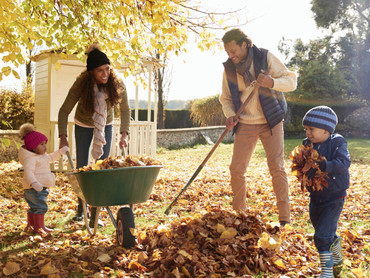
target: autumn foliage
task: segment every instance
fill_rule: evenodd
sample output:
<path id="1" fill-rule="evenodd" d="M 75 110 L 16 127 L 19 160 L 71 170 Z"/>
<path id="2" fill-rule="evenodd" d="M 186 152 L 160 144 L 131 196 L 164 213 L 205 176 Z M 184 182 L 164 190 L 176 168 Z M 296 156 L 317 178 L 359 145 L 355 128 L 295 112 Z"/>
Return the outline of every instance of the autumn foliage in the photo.
<path id="1" fill-rule="evenodd" d="M 155 165 L 161 165 L 161 162 L 151 157 L 147 156 L 141 156 L 127 155 L 126 157 L 122 156 L 114 157 L 108 157 L 103 160 L 97 160 L 97 161 L 94 165 L 90 165 L 82 167 L 74 171 L 79 172 L 83 172 L 95 170 L 109 169 L 129 167 L 135 167 Z"/>
<path id="2" fill-rule="evenodd" d="M 267 165 L 263 159 L 252 158 L 247 176 L 248 184 L 248 207 L 245 213 L 235 213 L 231 207 L 231 192 L 228 166 L 231 152 L 231 146 L 222 144 L 172 210 L 170 215 L 165 215 L 164 210 L 184 186 L 209 150 L 209 146 L 183 150 L 163 151 L 156 156 L 163 165 L 150 197 L 146 202 L 134 205 L 136 228 L 132 231 L 136 238 L 136 246 L 128 250 L 117 245 L 114 228 L 106 210 L 102 209 L 102 219 L 106 226 L 98 229 L 98 233 L 93 237 L 88 234 L 83 223 L 71 221 L 77 204 L 76 197 L 65 174 L 56 172 L 56 187 L 50 189 L 49 210 L 46 216 L 46 224 L 55 230 L 46 238 L 25 232 L 27 204 L 24 200 L 21 185 L 22 172 L 18 170 L 20 164 L 16 162 L 0 164 L 0 227 L 1 231 L 0 276 L 9 277 L 160 277 L 178 278 L 195 277 L 317 277 L 320 273 L 318 253 L 314 246 L 308 214 L 308 194 L 300 190 L 299 181 L 290 175 L 292 225 L 281 229 L 276 222 L 277 211 Z M 365 220 L 368 216 L 366 204 L 370 202 L 366 182 L 370 178 L 366 165 L 354 161 L 351 166 L 351 184 L 337 232 L 343 238 L 344 270 L 343 278 L 363 278 L 368 276 L 370 229 Z M 111 207 L 112 213 L 116 213 L 120 207 Z"/>
<path id="3" fill-rule="evenodd" d="M 301 184 L 301 190 L 304 191 L 307 187 L 311 187 L 313 191 L 322 191 L 324 187 L 328 187 L 328 183 L 326 179 L 328 176 L 327 172 L 322 172 L 318 166 L 317 162 L 326 160 L 323 156 L 319 155 L 319 153 L 313 148 L 312 143 L 306 146 L 302 145 L 297 146 L 292 152 L 290 156 L 292 163 L 291 167 L 292 175 L 296 176 L 298 180 Z M 312 168 L 317 170 L 312 180 L 308 176 L 308 171 Z"/>

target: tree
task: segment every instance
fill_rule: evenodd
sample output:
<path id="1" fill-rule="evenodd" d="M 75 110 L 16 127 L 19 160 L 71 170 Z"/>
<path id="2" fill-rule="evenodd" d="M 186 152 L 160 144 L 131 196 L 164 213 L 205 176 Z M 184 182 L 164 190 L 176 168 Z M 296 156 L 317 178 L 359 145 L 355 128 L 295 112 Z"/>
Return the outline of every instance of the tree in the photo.
<path id="1" fill-rule="evenodd" d="M 171 77 L 167 76 L 170 74 L 167 63 L 168 59 L 167 58 L 168 53 L 166 52 L 162 55 L 160 55 L 157 51 L 156 55 L 156 59 L 160 61 L 163 66 L 158 68 L 157 73 L 156 71 L 157 77 L 157 82 L 158 90 L 157 88 L 158 98 L 158 128 L 160 129 L 164 129 L 165 127 L 165 111 L 166 99 L 171 83 Z"/>
<path id="2" fill-rule="evenodd" d="M 101 0 L 85 0 L 79 1 L 59 0 L 49 1 L 31 0 L 26 1 L 10 0 L 0 2 L 0 20 L 1 24 L 0 33 L 0 54 L 4 54 L 3 62 L 12 62 L 16 69 L 28 59 L 26 49 L 32 51 L 35 45 L 40 47 L 57 50 L 62 60 L 69 54 L 76 54 L 82 62 L 86 59 L 85 54 L 86 47 L 90 46 L 94 41 L 99 43 L 116 66 L 127 64 L 131 72 L 141 68 L 141 58 L 148 56 L 154 57 L 157 51 L 161 56 L 167 51 L 177 54 L 186 50 L 186 44 L 190 32 L 196 34 L 204 49 L 208 49 L 217 43 L 210 27 L 222 28 L 223 21 L 218 21 L 217 18 L 226 14 L 220 15 L 213 13 L 202 13 L 194 2 L 183 0 L 113 0 L 109 1 Z M 4 75 L 12 74 L 19 78 L 17 70 L 7 66 L 0 69 L 0 81 Z"/>
<path id="3" fill-rule="evenodd" d="M 344 76 L 358 91 L 352 92 L 357 95 L 362 95 L 365 99 L 370 99 L 370 81 L 369 77 L 370 73 L 370 1 L 366 0 L 337 0 L 333 1 L 319 0 L 312 0 L 312 10 L 315 16 L 315 20 L 318 27 L 329 28 L 332 30 L 332 39 L 333 43 L 336 47 L 337 62 L 336 64 L 339 70 L 343 72 Z"/>
<path id="4" fill-rule="evenodd" d="M 343 71 L 337 66 L 335 56 L 335 48 L 330 46 L 330 36 L 322 39 L 311 41 L 305 45 L 300 39 L 296 40 L 292 48 L 290 48 L 285 40 L 281 41 L 279 47 L 280 51 L 287 55 L 292 54 L 292 56 L 287 64 L 288 67 L 295 69 L 298 73 L 298 85 L 296 90 L 288 94 L 287 97 L 291 99 L 332 99 L 341 100 L 347 97 L 352 92 L 352 88 L 348 82 Z"/>

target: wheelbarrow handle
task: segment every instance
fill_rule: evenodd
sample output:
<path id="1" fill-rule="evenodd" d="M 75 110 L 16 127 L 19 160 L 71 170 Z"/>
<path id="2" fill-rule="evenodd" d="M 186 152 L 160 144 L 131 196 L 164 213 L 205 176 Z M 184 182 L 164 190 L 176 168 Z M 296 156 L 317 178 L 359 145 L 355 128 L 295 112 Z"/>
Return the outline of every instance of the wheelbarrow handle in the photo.
<path id="1" fill-rule="evenodd" d="M 196 177 L 202 169 L 213 153 L 226 135 L 228 133 L 229 129 L 225 128 L 224 132 L 222 134 L 211 150 L 203 161 L 198 167 L 197 169 L 188 182 L 178 195 L 167 208 L 165 211 L 165 214 L 168 215 L 172 207 L 176 202 L 182 193 L 183 193 Z M 242 112 L 245 108 L 253 96 L 255 92 L 254 89 L 247 98 L 239 109 L 234 117 L 234 120 L 237 120 Z M 254 87 L 256 83 L 254 80 L 249 87 Z"/>
<path id="2" fill-rule="evenodd" d="M 66 154 L 68 158 L 68 160 L 73 171 L 75 169 L 74 166 L 71 156 L 68 150 L 66 153 Z"/>

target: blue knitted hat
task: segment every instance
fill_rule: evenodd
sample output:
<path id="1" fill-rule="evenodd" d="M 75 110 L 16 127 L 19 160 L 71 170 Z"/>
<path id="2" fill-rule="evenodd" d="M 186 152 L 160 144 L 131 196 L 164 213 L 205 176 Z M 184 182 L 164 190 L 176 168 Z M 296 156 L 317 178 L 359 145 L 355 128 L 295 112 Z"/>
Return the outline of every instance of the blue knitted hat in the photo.
<path id="1" fill-rule="evenodd" d="M 338 122 L 338 119 L 336 114 L 330 107 L 326 106 L 318 106 L 311 109 L 307 112 L 303 118 L 302 125 L 305 126 L 310 126 L 320 128 L 328 131 L 332 134 L 333 133 Z"/>

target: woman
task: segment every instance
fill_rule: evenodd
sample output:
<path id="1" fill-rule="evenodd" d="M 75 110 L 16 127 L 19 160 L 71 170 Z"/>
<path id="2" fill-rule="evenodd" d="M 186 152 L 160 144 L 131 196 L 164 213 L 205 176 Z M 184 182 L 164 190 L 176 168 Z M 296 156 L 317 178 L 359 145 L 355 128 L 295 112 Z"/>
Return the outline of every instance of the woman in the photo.
<path id="1" fill-rule="evenodd" d="M 129 130 L 130 116 L 130 110 L 127 98 L 126 86 L 113 70 L 110 65 L 110 61 L 106 55 L 97 47 L 94 45 L 88 54 L 87 63 L 87 70 L 81 73 L 70 89 L 66 98 L 59 111 L 58 118 L 58 124 L 60 143 L 60 148 L 64 146 L 68 146 L 67 135 L 68 116 L 76 104 L 77 106 L 74 119 L 75 123 L 76 159 L 78 169 L 89 164 L 89 155 L 91 143 L 92 147 L 91 154 L 94 159 L 103 159 L 109 156 L 111 147 L 113 130 L 114 107 L 119 103 L 120 111 L 120 130 L 121 136 L 120 143 L 120 147 L 127 147 L 127 138 Z M 73 220 L 78 221 L 83 220 L 83 213 L 82 200 L 78 197 L 78 208 Z M 90 226 L 93 226 L 96 212 L 96 208 L 92 208 L 91 215 Z M 103 225 L 101 221 L 99 219 L 99 225 Z"/>

